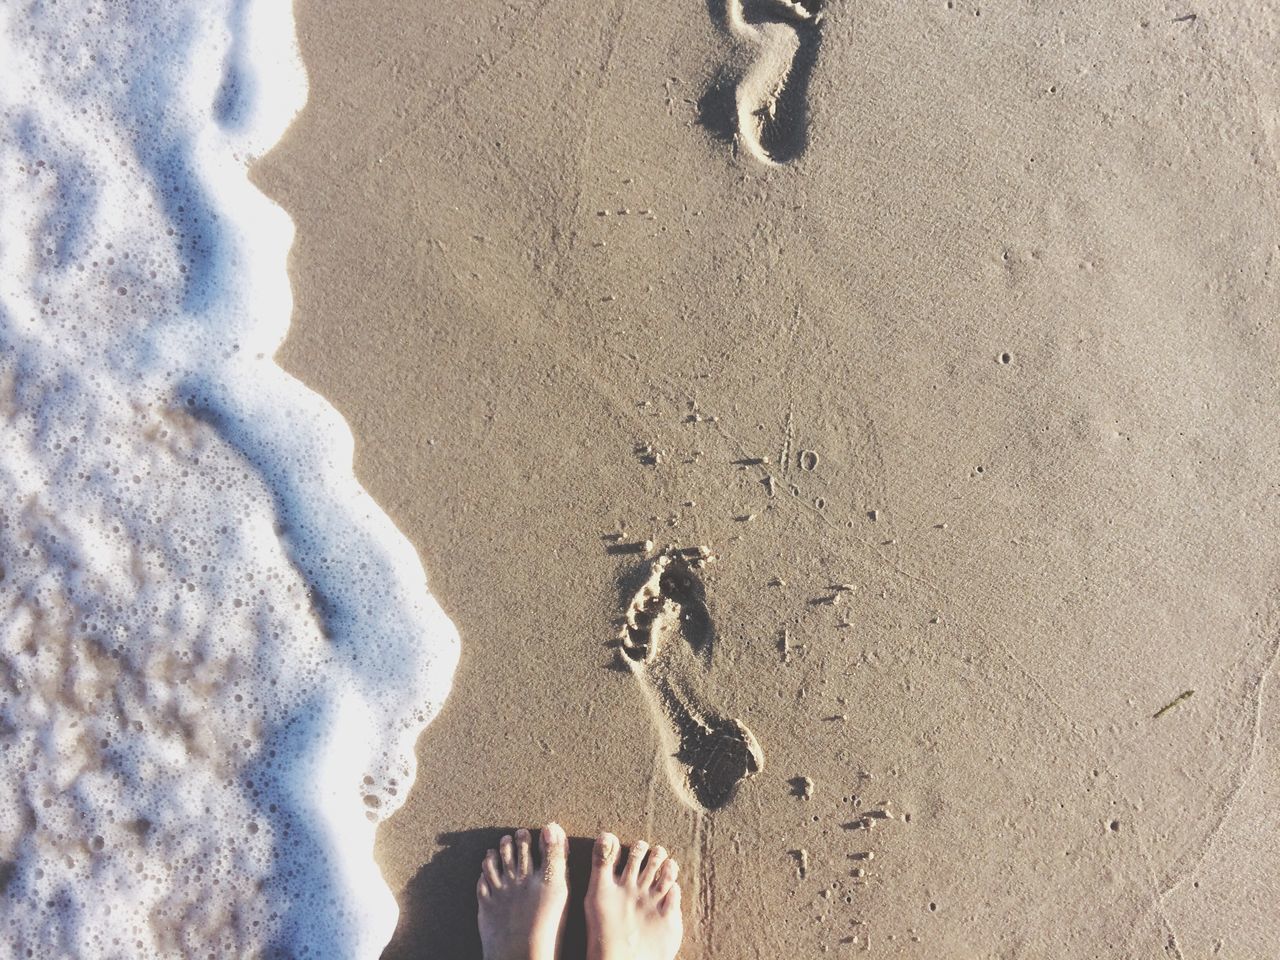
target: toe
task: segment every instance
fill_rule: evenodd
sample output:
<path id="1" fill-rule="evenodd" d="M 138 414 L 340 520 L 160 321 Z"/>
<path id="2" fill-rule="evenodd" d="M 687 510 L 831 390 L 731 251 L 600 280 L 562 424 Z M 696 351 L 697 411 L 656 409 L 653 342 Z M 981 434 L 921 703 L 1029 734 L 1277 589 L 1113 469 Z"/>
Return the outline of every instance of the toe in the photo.
<path id="1" fill-rule="evenodd" d="M 598 881 L 607 876 L 612 878 L 619 851 L 619 839 L 611 833 L 604 832 L 597 838 L 593 852 L 593 865 L 591 877 L 592 882 Z"/>
<path id="2" fill-rule="evenodd" d="M 673 859 L 667 859 L 658 873 L 653 889 L 656 896 L 661 897 L 665 896 L 671 889 L 675 888 L 679 869 L 677 861 Z"/>
<path id="3" fill-rule="evenodd" d="M 523 879 L 529 875 L 531 868 L 531 854 L 530 850 L 531 836 L 528 830 L 522 828 L 517 831 L 515 839 L 516 855 L 516 874 L 518 878 Z"/>
<path id="4" fill-rule="evenodd" d="M 673 884 L 660 902 L 658 908 L 662 916 L 679 915 L 681 907 L 681 887 L 677 884 Z"/>
<path id="5" fill-rule="evenodd" d="M 632 844 L 624 870 L 624 876 L 629 883 L 633 885 L 637 884 L 644 859 L 649 849 L 647 842 L 640 840 Z"/>
<path id="6" fill-rule="evenodd" d="M 476 891 L 478 899 L 482 901 L 490 897 L 492 893 L 490 886 L 482 873 L 477 882 Z"/>
<path id="7" fill-rule="evenodd" d="M 489 849 L 482 865 L 482 875 L 493 891 L 501 889 L 502 885 L 500 864 L 498 854 L 495 850 Z"/>
<path id="8" fill-rule="evenodd" d="M 558 824 L 552 823 L 544 827 L 541 833 L 541 844 L 544 881 L 548 883 L 563 880 L 565 873 L 567 839 L 563 829 Z"/>
<path id="9" fill-rule="evenodd" d="M 514 853 L 514 845 L 511 835 L 506 835 L 501 838 L 500 845 L 500 856 L 505 879 L 516 879 Z"/>
<path id="10" fill-rule="evenodd" d="M 641 888 L 647 889 L 652 886 L 661 868 L 669 856 L 667 850 L 661 846 L 657 846 L 650 851 L 648 859 L 641 873 L 638 881 Z"/>

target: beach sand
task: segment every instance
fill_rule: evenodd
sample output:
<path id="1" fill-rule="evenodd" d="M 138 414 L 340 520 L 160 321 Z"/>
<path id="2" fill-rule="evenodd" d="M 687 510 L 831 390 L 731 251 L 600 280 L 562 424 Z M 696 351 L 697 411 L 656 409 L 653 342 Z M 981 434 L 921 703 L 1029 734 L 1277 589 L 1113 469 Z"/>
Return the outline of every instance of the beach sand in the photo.
<path id="1" fill-rule="evenodd" d="M 461 632 L 463 656 L 447 706 L 420 739 L 418 783 L 379 836 L 379 859 L 403 913 L 388 956 L 478 957 L 472 889 L 481 854 L 501 829 L 558 819 L 575 838 L 605 829 L 666 844 L 682 863 L 689 960 L 872 955 L 895 957 L 1272 957 L 1280 950 L 1277 702 L 1277 315 L 1279 74 L 1272 2 L 1189 7 L 1159 3 L 827 2 L 821 20 L 730 0 L 593 3 L 582 0 L 482 0 L 453 6 L 306 0 L 296 10 L 310 103 L 254 179 L 295 218 L 293 326 L 280 361 L 343 412 L 357 437 L 357 476 L 423 556 L 431 588 Z M 696 637 L 669 635 L 675 680 L 629 661 L 617 644 L 628 603 L 664 547 L 706 547 L 715 557 L 687 574 L 706 589 Z M 765 763 L 713 810 L 684 782 L 667 716 L 671 688 L 687 689 L 704 716 L 749 727 Z"/>

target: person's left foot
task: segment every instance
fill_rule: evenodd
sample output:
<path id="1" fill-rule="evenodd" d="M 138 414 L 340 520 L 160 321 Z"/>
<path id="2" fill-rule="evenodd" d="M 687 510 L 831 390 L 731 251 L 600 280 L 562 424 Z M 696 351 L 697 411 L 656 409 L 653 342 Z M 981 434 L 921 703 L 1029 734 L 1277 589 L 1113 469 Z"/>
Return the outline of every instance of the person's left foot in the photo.
<path id="1" fill-rule="evenodd" d="M 484 960 L 555 960 L 564 928 L 568 890 L 566 876 L 566 834 L 557 824 L 549 824 L 540 832 L 541 866 L 534 865 L 529 831 L 521 829 L 513 837 L 504 835 L 497 850 L 487 851 L 477 885 L 478 917 Z"/>

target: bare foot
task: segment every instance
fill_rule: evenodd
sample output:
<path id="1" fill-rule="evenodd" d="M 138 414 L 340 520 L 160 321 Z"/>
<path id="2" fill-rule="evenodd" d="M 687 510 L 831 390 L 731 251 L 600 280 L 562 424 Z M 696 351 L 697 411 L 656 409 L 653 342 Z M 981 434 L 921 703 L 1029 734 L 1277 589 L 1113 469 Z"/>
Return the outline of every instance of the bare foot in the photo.
<path id="1" fill-rule="evenodd" d="M 564 928 L 568 890 L 566 878 L 566 834 L 557 824 L 548 824 L 541 832 L 541 868 L 535 868 L 532 857 L 530 832 L 522 829 L 501 839 L 498 851 L 488 850 L 477 885 L 478 919 L 484 960 L 555 960 Z"/>
<path id="2" fill-rule="evenodd" d="M 591 876 L 585 903 L 588 938 L 587 960 L 674 960 L 682 940 L 681 891 L 676 881 L 678 865 L 661 846 L 651 849 L 643 840 L 634 844 L 619 873 L 620 844 L 616 836 L 604 832 L 596 841 Z"/>

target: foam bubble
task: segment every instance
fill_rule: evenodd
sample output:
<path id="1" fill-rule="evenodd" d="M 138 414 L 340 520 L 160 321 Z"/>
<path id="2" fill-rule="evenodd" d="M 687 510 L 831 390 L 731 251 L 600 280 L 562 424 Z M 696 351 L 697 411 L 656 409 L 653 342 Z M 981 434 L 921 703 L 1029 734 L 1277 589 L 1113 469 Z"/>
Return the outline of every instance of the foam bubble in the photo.
<path id="1" fill-rule="evenodd" d="M 372 860 L 373 829 L 401 804 L 414 777 L 413 742 L 446 696 L 457 656 L 457 633 L 430 596 L 416 553 L 353 479 L 351 434 L 332 408 L 272 363 L 292 307 L 285 265 L 293 225 L 247 181 L 246 164 L 277 140 L 306 97 L 287 1 L 181 0 L 112 3 L 64 1 L 0 7 L 0 925 L 6 930 L 0 956 L 375 955 L 392 933 L 396 907 Z"/>

